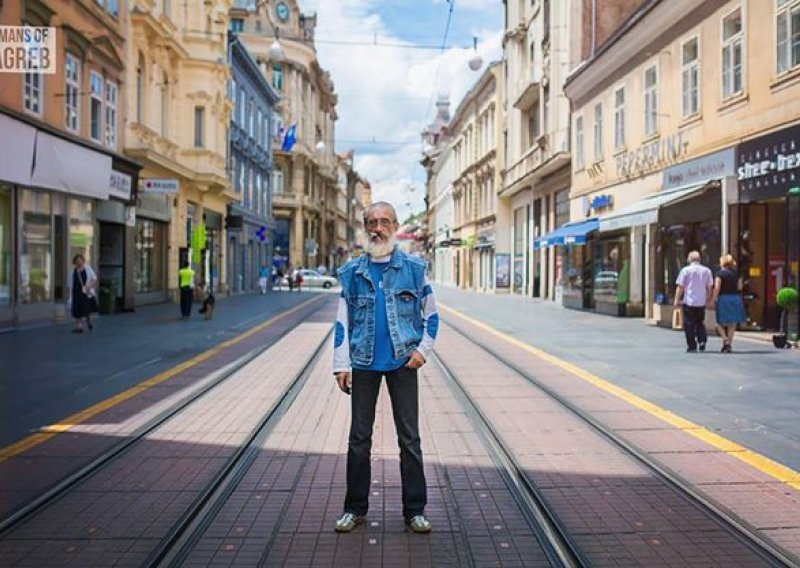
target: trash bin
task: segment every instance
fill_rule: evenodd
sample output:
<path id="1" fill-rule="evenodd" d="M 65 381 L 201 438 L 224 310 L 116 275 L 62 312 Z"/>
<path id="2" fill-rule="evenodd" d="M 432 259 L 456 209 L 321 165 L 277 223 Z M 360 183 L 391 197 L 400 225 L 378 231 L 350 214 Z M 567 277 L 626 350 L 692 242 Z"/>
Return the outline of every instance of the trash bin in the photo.
<path id="1" fill-rule="evenodd" d="M 100 314 L 111 314 L 116 312 L 116 302 L 118 283 L 116 279 L 99 279 L 98 296 L 98 306 Z"/>

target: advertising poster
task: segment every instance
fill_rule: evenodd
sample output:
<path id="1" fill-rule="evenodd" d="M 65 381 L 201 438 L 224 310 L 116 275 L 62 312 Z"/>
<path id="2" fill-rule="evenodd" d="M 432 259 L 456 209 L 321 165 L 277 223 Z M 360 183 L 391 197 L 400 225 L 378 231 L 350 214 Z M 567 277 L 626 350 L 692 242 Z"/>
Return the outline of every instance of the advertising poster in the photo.
<path id="1" fill-rule="evenodd" d="M 506 253 L 497 253 L 495 256 L 495 289 L 510 288 L 510 254 Z"/>

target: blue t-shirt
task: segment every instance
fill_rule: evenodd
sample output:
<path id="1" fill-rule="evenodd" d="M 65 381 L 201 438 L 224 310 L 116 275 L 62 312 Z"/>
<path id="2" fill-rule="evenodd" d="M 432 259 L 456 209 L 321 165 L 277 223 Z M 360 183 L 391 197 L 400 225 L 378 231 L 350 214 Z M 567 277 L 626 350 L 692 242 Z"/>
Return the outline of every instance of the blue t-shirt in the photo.
<path id="1" fill-rule="evenodd" d="M 370 261 L 369 265 L 370 275 L 375 287 L 375 341 L 373 362 L 366 370 L 379 371 L 391 371 L 400 368 L 407 362 L 408 358 L 395 359 L 387 318 L 385 296 L 382 286 L 383 272 L 388 265 L 389 259 L 385 262 L 378 262 Z"/>

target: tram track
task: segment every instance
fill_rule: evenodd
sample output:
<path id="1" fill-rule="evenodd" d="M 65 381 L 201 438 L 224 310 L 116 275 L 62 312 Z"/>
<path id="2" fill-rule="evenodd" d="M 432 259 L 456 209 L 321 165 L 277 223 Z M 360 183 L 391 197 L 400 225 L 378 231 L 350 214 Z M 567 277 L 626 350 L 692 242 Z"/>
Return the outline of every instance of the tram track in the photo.
<path id="1" fill-rule="evenodd" d="M 677 475 L 626 440 L 585 411 L 520 367 L 460 327 L 449 323 L 448 328 L 476 348 L 485 353 L 528 383 L 608 441 L 615 447 L 651 472 L 658 479 L 674 490 L 757 556 L 766 566 L 791 567 L 798 565 L 798 559 L 761 534 L 737 516 L 703 494 Z M 570 536 L 569 531 L 549 504 L 486 415 L 453 370 L 435 351 L 434 360 L 445 375 L 453 393 L 463 406 L 530 523 L 540 536 L 542 545 L 552 566 L 588 566 L 593 565 Z"/>
<path id="2" fill-rule="evenodd" d="M 173 403 L 138 427 L 123 439 L 94 458 L 90 461 L 26 503 L 0 521 L 0 538 L 4 537 L 47 508 L 85 481 L 96 475 L 113 462 L 126 454 L 159 428 L 182 413 L 233 377 L 241 370 L 254 361 L 285 338 L 286 332 L 268 339 L 262 344 L 230 362 L 201 381 L 200 386 L 190 387 L 188 392 Z M 303 311 L 305 317 L 319 308 L 318 303 L 314 303 Z M 324 339 L 314 353 L 314 358 L 325 345 Z"/>

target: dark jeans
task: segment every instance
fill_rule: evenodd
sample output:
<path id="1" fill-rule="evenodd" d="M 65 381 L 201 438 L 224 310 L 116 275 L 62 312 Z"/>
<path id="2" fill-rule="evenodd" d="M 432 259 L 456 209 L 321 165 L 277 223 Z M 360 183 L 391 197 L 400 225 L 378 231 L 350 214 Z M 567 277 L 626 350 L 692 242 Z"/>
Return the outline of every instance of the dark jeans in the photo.
<path id="1" fill-rule="evenodd" d="M 705 345 L 707 341 L 707 332 L 704 322 L 706 307 L 698 307 L 688 306 L 684 304 L 682 307 L 684 324 L 684 330 L 688 348 L 693 349 L 697 349 L 699 344 Z"/>
<path id="2" fill-rule="evenodd" d="M 191 311 L 193 299 L 193 289 L 190 287 L 180 287 L 180 305 L 181 315 L 184 317 L 188 317 L 191 315 Z"/>
<path id="3" fill-rule="evenodd" d="M 352 416 L 347 455 L 347 490 L 344 511 L 363 516 L 367 513 L 371 479 L 371 447 L 376 405 L 382 379 L 385 375 L 391 401 L 392 409 L 400 450 L 400 465 L 402 485 L 403 515 L 407 519 L 424 512 L 426 501 L 426 486 L 418 423 L 418 385 L 417 370 L 401 366 L 398 370 L 384 372 L 353 370 L 351 402 Z"/>

